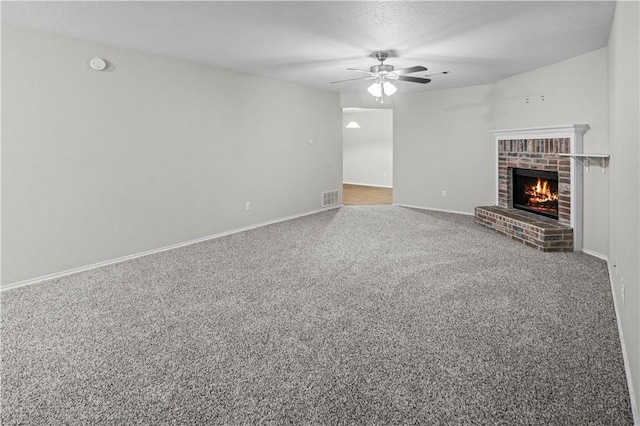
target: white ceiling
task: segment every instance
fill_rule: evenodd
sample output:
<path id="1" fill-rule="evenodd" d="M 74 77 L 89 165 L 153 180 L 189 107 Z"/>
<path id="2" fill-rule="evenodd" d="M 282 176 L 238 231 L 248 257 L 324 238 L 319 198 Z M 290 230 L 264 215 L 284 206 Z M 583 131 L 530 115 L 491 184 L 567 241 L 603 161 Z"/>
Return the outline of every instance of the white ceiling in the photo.
<path id="1" fill-rule="evenodd" d="M 329 83 L 336 80 L 360 77 L 358 73 L 346 70 L 347 67 L 367 69 L 378 62 L 371 56 L 377 51 L 393 50 L 396 54 L 386 61 L 397 69 L 415 65 L 425 65 L 429 73 L 448 70 L 451 74 L 434 76 L 429 84 L 398 82 L 398 90 L 405 91 L 430 90 L 488 83 L 598 49 L 606 46 L 616 2 L 576 1 L 498 1 L 494 2 L 474 1 L 302 1 L 286 2 L 264 1 L 166 1 L 10 2 L 2 1 L 2 22 L 58 33 L 86 40 L 209 64 L 213 66 L 317 87 L 343 93 L 363 92 L 370 82 Z"/>

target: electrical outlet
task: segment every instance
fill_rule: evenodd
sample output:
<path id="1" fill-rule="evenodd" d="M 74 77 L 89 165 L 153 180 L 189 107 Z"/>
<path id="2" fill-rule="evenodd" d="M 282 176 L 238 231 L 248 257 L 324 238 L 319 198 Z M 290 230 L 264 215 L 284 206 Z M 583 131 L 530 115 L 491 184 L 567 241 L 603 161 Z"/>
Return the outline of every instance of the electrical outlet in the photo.
<path id="1" fill-rule="evenodd" d="M 447 192 L 448 191 L 444 190 L 442 192 L 442 197 L 445 198 L 447 197 Z"/>
<path id="2" fill-rule="evenodd" d="M 250 211 L 251 209 L 251 204 L 250 202 L 246 202 L 245 205 L 245 209 L 246 211 Z"/>

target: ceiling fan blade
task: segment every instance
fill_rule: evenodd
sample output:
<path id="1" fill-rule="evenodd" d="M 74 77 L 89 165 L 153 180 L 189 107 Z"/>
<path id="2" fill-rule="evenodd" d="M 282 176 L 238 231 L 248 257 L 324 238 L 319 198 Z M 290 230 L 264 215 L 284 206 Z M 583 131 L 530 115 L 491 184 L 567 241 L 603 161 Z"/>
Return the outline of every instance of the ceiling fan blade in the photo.
<path id="1" fill-rule="evenodd" d="M 361 80 L 369 80 L 374 79 L 377 77 L 375 76 L 371 76 L 367 77 L 364 77 L 348 79 L 336 81 L 331 82 L 332 84 L 334 83 L 338 83 L 350 81 Z"/>
<path id="2" fill-rule="evenodd" d="M 428 77 L 436 75 L 445 74 L 450 74 L 450 71 L 443 71 L 441 72 L 430 73 L 428 74 L 420 76 L 422 77 Z"/>
<path id="3" fill-rule="evenodd" d="M 427 71 L 427 68 L 423 66 L 415 66 L 411 67 L 397 70 L 394 70 L 395 73 L 400 74 L 408 74 L 418 72 Z"/>
<path id="4" fill-rule="evenodd" d="M 400 75 L 399 77 L 398 75 L 398 80 L 403 81 L 426 84 L 430 82 L 431 80 L 432 79 L 416 77 Z"/>
<path id="5" fill-rule="evenodd" d="M 375 74 L 369 71 L 353 68 L 347 68 L 347 70 L 354 71 L 358 72 L 365 73 L 372 75 Z"/>

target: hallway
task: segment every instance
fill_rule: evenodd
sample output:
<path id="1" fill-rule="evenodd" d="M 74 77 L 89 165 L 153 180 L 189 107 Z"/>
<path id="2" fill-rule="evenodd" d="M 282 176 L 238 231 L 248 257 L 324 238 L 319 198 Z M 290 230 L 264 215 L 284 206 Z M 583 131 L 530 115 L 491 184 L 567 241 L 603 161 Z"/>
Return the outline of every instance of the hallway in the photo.
<path id="1" fill-rule="evenodd" d="M 343 205 L 391 205 L 393 201 L 393 188 L 387 188 L 359 185 L 347 184 L 343 184 Z"/>

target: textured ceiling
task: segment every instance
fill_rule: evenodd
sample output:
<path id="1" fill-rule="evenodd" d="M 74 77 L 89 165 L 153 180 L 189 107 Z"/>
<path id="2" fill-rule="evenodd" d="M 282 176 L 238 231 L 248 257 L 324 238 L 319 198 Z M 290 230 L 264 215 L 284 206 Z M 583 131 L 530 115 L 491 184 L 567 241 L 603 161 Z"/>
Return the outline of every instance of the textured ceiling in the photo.
<path id="1" fill-rule="evenodd" d="M 399 82 L 398 89 L 404 91 L 430 90 L 488 83 L 598 49 L 606 46 L 616 2 L 576 1 L 563 2 L 515 1 L 482 2 L 432 1 L 353 2 L 349 1 L 249 2 L 239 1 L 117 2 L 113 1 L 65 2 L 42 2 L 2 2 L 2 21 L 8 23 L 66 35 L 86 40 L 209 64 L 213 66 L 307 85 L 344 93 L 363 92 L 369 83 L 360 81 L 334 84 L 330 81 L 360 77 L 358 73 L 346 70 L 347 67 L 366 69 L 378 63 L 371 55 L 377 51 L 393 50 L 396 54 L 386 61 L 397 69 L 415 65 L 425 65 L 430 72 L 451 71 L 450 75 L 436 75 L 428 85 Z"/>

